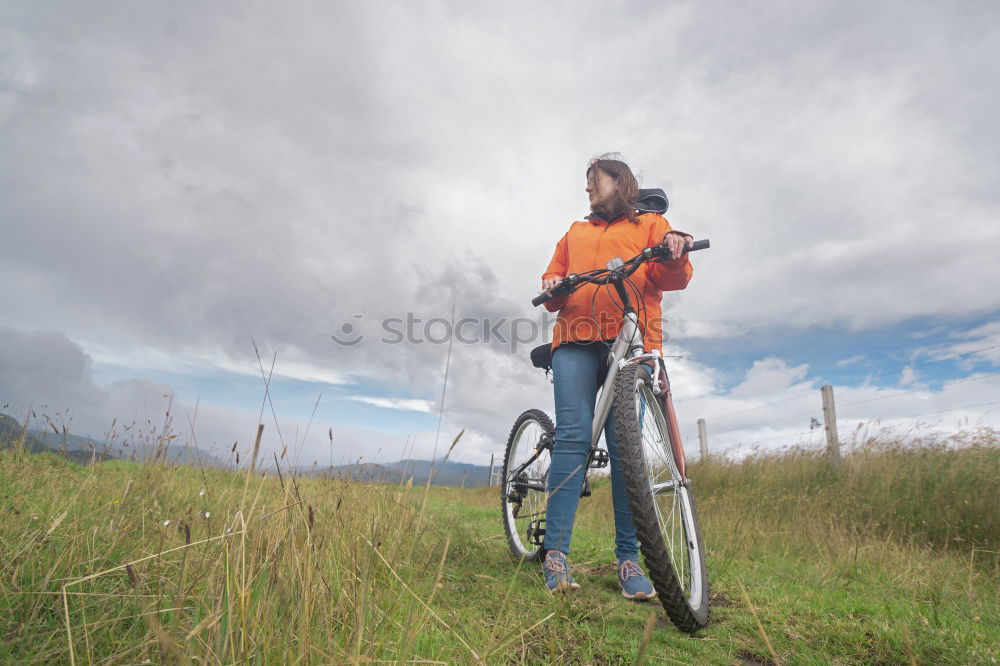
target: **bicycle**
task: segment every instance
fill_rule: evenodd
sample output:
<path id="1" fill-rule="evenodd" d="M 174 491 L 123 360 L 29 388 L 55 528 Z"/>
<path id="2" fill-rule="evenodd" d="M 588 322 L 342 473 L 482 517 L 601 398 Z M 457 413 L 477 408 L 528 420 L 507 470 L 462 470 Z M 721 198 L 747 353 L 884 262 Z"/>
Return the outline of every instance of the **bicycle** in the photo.
<path id="1" fill-rule="evenodd" d="M 608 452 L 597 445 L 613 405 L 616 409 L 615 427 L 621 453 L 624 477 L 640 545 L 652 583 L 670 620 L 680 629 L 690 634 L 707 625 L 709 613 L 709 595 L 702 540 L 690 482 L 686 475 L 684 452 L 673 404 L 664 360 L 658 349 L 645 354 L 636 313 L 632 307 L 625 284 L 642 263 L 668 258 L 667 249 L 661 246 L 648 247 L 628 261 L 613 258 L 604 269 L 566 276 L 557 286 L 531 300 L 535 307 L 552 298 L 569 294 L 586 283 L 613 286 L 622 304 L 623 323 L 613 343 L 604 376 L 597 381 L 601 391 L 595 410 L 587 469 L 603 468 L 609 464 Z M 555 432 L 551 419 L 540 409 L 528 409 L 517 418 L 508 439 L 501 477 L 501 503 L 508 544 L 515 559 L 534 562 L 542 558 L 545 529 L 546 481 Z M 551 346 L 543 345 L 531 351 L 532 365 L 551 371 Z M 686 252 L 709 248 L 708 240 L 696 241 Z M 585 474 L 581 497 L 592 494 Z"/>

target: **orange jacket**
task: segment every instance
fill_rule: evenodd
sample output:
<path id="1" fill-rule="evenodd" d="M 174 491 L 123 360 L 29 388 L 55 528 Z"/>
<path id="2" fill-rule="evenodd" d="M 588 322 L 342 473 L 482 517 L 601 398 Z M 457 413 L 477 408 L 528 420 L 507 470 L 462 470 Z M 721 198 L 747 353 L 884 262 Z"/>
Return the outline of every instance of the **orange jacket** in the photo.
<path id="1" fill-rule="evenodd" d="M 663 217 L 653 212 L 638 215 L 638 225 L 623 216 L 610 224 L 598 218 L 574 222 L 567 233 L 558 241 L 551 261 L 541 279 L 563 278 L 570 274 L 605 268 L 608 261 L 615 257 L 627 260 L 638 254 L 643 248 L 658 244 L 671 227 Z M 552 342 L 553 351 L 561 342 L 604 340 L 617 336 L 622 322 L 621 303 L 613 287 L 585 284 L 570 295 L 546 301 L 544 305 L 549 312 L 559 311 Z M 660 303 L 663 291 L 684 289 L 692 276 L 692 267 L 686 254 L 683 258 L 641 265 L 630 278 L 638 288 L 642 301 L 637 303 L 634 290 L 629 289 L 629 299 L 638 316 L 646 352 L 662 348 L 662 323 Z"/>

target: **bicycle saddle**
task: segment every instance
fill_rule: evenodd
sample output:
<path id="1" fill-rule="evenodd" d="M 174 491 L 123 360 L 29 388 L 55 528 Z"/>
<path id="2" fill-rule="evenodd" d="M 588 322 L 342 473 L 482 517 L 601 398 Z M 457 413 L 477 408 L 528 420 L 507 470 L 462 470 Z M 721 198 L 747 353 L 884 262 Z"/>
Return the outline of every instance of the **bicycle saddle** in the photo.
<path id="1" fill-rule="evenodd" d="M 532 349 L 530 353 L 531 360 L 534 367 L 549 371 L 551 367 L 552 354 L 551 343 L 546 343 Z"/>
<path id="2" fill-rule="evenodd" d="M 552 347 L 550 342 L 533 348 L 530 352 L 531 363 L 534 367 L 542 369 L 547 373 L 551 371 L 552 365 Z M 599 366 L 597 376 L 597 386 L 602 385 L 609 369 L 610 356 Z"/>

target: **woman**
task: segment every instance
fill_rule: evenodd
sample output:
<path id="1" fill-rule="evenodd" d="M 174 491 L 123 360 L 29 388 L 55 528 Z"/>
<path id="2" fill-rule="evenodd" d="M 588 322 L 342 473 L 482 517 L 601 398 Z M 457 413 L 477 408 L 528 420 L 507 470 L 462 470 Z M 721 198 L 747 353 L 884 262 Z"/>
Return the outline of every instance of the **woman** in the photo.
<path id="1" fill-rule="evenodd" d="M 559 312 L 553 335 L 552 361 L 556 415 L 556 435 L 548 477 L 543 572 L 548 590 L 559 592 L 578 589 L 567 562 L 571 533 L 586 469 L 597 390 L 597 376 L 622 322 L 620 303 L 611 290 L 588 283 L 570 295 L 545 302 L 546 309 Z M 693 272 L 684 250 L 693 240 L 691 236 L 671 229 L 665 218 L 655 213 L 637 213 L 638 183 L 629 166 L 621 161 L 603 156 L 592 161 L 587 170 L 587 191 L 592 213 L 583 221 L 574 222 L 560 241 L 542 280 L 542 290 L 549 290 L 569 274 L 604 268 L 612 257 L 631 258 L 647 247 L 662 243 L 674 258 L 662 262 L 643 264 L 631 277 L 642 296 L 642 303 L 634 303 L 646 352 L 662 347 L 661 310 L 662 291 L 684 289 Z M 638 542 L 624 485 L 612 410 L 604 432 L 610 459 L 618 579 L 626 598 L 640 600 L 655 597 L 655 590 L 638 565 Z"/>

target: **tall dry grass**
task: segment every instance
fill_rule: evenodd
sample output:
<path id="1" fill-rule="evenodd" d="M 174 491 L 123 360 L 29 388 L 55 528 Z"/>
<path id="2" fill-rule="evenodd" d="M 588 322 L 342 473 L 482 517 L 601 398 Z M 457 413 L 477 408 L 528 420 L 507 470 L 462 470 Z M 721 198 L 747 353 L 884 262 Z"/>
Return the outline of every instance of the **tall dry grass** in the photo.
<path id="1" fill-rule="evenodd" d="M 962 550 L 996 550 L 1000 544 L 1000 493 L 996 492 L 1000 459 L 1000 432 L 989 429 L 978 429 L 947 436 L 906 437 L 884 433 L 858 439 L 846 447 L 842 464 L 835 468 L 827 464 L 824 452 L 797 448 L 749 456 L 738 463 L 715 457 L 689 464 L 689 475 L 696 483 L 696 495 L 701 503 L 739 503 L 739 513 L 760 513 L 771 523 L 793 525 L 820 520 L 881 537 L 918 544 Z"/>
<path id="2" fill-rule="evenodd" d="M 0 565 L 0 609 L 4 633 L 0 657 L 18 663 L 137 663 L 146 659 L 182 662 L 343 663 L 387 660 L 476 663 L 517 633 L 521 618 L 510 618 L 510 632 L 472 632 L 435 610 L 433 601 L 447 557 L 460 557 L 476 544 L 451 542 L 454 528 L 423 517 L 421 489 L 358 483 L 342 480 L 260 475 L 114 461 L 82 468 L 51 455 L 12 450 L 0 453 L 0 482 L 4 503 L 0 526 L 4 558 Z"/>
<path id="3" fill-rule="evenodd" d="M 15 663 L 235 663 L 502 662 L 508 660 L 539 663 L 563 641 L 586 641 L 575 632 L 576 615 L 552 619 L 553 609 L 517 586 L 528 583 L 543 598 L 537 579 L 522 575 L 504 551 L 497 488 L 430 491 L 391 484 L 364 484 L 348 480 L 261 475 L 118 461 L 82 467 L 50 455 L 31 455 L 18 448 L 0 454 L 0 661 Z M 844 587 L 867 580 L 856 592 L 858 601 L 903 595 L 942 614 L 941 637 L 959 603 L 970 624 L 995 616 L 997 511 L 994 487 L 998 456 L 995 433 L 980 431 L 957 438 L 909 444 L 896 440 L 862 441 L 851 447 L 838 470 L 830 469 L 819 453 L 797 450 L 754 456 L 738 462 L 712 459 L 691 464 L 714 590 L 738 599 L 735 583 L 745 580 L 756 601 L 767 581 L 781 581 L 773 596 L 790 595 L 796 574 L 819 570 L 822 581 Z M 614 546 L 608 481 L 598 480 L 592 497 L 582 501 L 574 545 L 578 563 L 598 568 Z M 936 634 L 914 648 L 920 655 L 946 654 L 950 644 Z M 582 654 L 600 654 L 602 635 L 593 635 Z M 760 621 L 774 627 L 776 602 L 772 599 Z M 469 593 L 471 601 L 456 609 L 454 596 Z M 621 612 L 594 605 L 586 614 Z M 488 584 L 488 596 L 474 598 Z"/>

